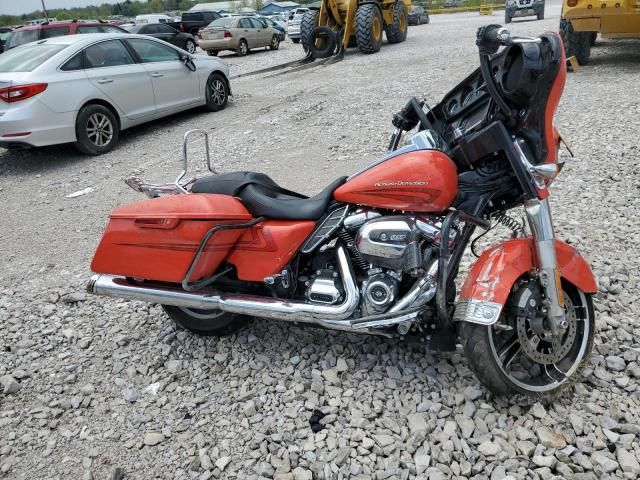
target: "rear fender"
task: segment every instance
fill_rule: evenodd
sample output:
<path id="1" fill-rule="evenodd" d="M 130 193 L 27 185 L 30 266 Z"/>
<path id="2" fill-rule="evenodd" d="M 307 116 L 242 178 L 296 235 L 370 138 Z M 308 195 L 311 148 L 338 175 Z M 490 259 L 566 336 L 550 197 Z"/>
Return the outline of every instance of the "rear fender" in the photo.
<path id="1" fill-rule="evenodd" d="M 493 246 L 482 254 L 474 264 L 465 282 L 455 311 L 454 320 L 490 325 L 497 321 L 515 282 L 524 274 L 536 268 L 535 248 L 532 237 L 511 240 Z M 562 241 L 556 239 L 556 251 L 561 277 L 584 292 L 594 295 L 598 290 L 597 280 L 586 261 L 573 247 Z"/>

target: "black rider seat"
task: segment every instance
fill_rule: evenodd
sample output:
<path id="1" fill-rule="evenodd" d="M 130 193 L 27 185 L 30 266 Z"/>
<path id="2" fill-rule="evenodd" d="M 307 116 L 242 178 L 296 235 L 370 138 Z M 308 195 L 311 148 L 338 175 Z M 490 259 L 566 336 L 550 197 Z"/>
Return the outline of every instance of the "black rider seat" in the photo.
<path id="1" fill-rule="evenodd" d="M 247 209 L 253 216 L 275 219 L 298 220 L 317 220 L 325 213 L 329 204 L 333 198 L 333 192 L 346 181 L 346 177 L 339 177 L 318 194 L 309 198 L 299 193 L 287 190 L 279 186 L 269 177 L 262 173 L 242 171 L 204 177 L 196 180 L 191 189 L 192 193 L 206 193 L 230 195 L 240 198 Z"/>

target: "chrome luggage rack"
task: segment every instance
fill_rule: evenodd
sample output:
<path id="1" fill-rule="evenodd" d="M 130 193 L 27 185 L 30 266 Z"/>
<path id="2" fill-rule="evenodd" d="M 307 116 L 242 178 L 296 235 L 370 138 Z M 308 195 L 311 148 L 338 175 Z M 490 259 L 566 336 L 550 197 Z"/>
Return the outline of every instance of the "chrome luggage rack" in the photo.
<path id="1" fill-rule="evenodd" d="M 208 133 L 202 129 L 194 129 L 184 133 L 182 146 L 183 152 L 183 168 L 180 174 L 174 182 L 162 184 L 151 183 L 144 180 L 137 176 L 132 176 L 125 179 L 125 183 L 134 190 L 142 193 L 151 198 L 155 198 L 163 196 L 185 194 L 190 192 L 191 187 L 196 180 L 195 177 L 184 179 L 188 170 L 188 148 L 189 140 L 193 135 L 200 134 L 204 137 L 205 145 L 205 159 L 208 170 L 214 174 L 218 173 L 213 167 L 211 163 L 209 141 Z"/>

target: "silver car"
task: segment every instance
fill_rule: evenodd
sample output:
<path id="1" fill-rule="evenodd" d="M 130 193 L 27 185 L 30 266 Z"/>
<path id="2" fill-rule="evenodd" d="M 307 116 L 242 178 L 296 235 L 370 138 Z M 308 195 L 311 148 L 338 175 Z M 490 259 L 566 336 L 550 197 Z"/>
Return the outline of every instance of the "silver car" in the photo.
<path id="1" fill-rule="evenodd" d="M 35 147 L 73 142 L 81 152 L 93 155 L 104 153 L 114 148 L 118 141 L 119 132 L 127 128 L 188 109 L 203 106 L 212 112 L 225 108 L 230 92 L 227 65 L 220 60 L 202 55 L 191 55 L 165 42 L 147 36 L 117 33 L 113 34 L 85 34 L 52 38 L 20 46 L 0 55 L 0 147 Z"/>

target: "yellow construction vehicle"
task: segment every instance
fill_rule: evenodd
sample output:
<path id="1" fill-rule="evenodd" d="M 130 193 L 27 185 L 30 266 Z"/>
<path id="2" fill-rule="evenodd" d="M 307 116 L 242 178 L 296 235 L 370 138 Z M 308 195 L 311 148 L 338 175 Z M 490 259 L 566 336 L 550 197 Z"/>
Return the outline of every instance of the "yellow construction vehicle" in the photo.
<path id="1" fill-rule="evenodd" d="M 640 0 L 563 0 L 562 13 L 560 23 L 560 32 L 565 46 L 565 50 L 568 58 L 574 56 L 581 65 L 587 64 L 590 56 L 590 51 L 596 40 L 598 33 L 604 38 L 640 38 Z"/>
<path id="2" fill-rule="evenodd" d="M 335 55 L 341 56 L 346 48 L 357 46 L 361 52 L 369 54 L 377 52 L 381 48 L 384 32 L 389 43 L 399 43 L 406 40 L 408 26 L 407 13 L 411 6 L 411 0 L 321 0 L 320 9 L 312 9 L 305 13 L 301 22 L 301 38 L 303 46 L 308 55 L 313 58 L 325 58 Z"/>

